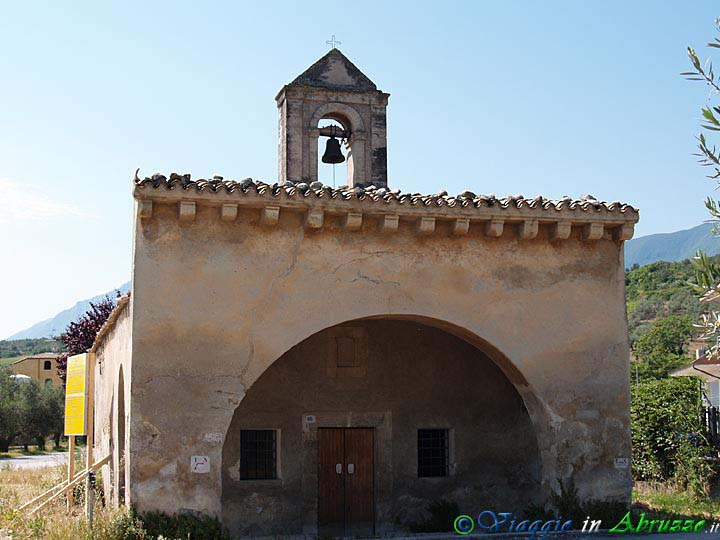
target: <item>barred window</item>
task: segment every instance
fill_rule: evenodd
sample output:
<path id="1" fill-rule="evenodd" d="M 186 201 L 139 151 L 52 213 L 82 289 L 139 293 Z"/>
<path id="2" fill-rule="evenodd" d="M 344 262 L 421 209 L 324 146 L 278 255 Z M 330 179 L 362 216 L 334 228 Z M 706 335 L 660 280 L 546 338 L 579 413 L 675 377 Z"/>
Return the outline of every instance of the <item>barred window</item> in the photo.
<path id="1" fill-rule="evenodd" d="M 276 430 L 241 430 L 240 445 L 240 480 L 273 479 L 277 478 L 276 467 L 277 456 L 276 443 Z"/>
<path id="2" fill-rule="evenodd" d="M 418 429 L 418 477 L 443 477 L 448 475 L 448 463 L 449 459 L 448 442 L 448 429 Z"/>

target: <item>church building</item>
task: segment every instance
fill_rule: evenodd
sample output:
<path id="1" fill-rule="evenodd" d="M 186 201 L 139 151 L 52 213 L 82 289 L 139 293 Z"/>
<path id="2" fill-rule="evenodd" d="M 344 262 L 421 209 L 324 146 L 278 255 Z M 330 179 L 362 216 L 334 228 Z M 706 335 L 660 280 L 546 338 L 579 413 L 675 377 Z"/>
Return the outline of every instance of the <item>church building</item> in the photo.
<path id="1" fill-rule="evenodd" d="M 189 173 L 134 178 L 135 207 L 131 295 L 122 298 L 94 344 L 96 454 L 114 456 L 102 472 L 107 496 L 116 504 L 131 504 L 139 511 L 216 515 L 233 533 L 245 535 L 312 534 L 350 536 L 408 530 L 428 517 L 428 505 L 446 502 L 473 516 L 484 510 L 515 512 L 546 502 L 562 481 L 573 480 L 581 498 L 630 501 L 630 391 L 623 248 L 640 216 L 632 206 L 583 196 L 582 200 L 486 196 L 472 192 L 402 193 L 388 177 L 387 109 L 389 96 L 335 48 L 276 94 L 279 117 L 279 181 L 193 179 Z M 319 164 L 347 161 L 347 185 L 332 187 L 318 180 Z"/>

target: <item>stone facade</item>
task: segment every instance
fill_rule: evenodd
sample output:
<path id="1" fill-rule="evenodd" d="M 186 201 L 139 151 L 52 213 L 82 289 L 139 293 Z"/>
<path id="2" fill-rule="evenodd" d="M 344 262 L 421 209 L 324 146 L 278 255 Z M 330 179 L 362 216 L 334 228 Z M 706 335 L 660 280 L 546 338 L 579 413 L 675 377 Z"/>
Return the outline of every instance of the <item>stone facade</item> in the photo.
<path id="1" fill-rule="evenodd" d="M 444 498 L 457 502 L 463 512 L 472 514 L 487 508 L 511 511 L 545 501 L 560 479 L 573 478 L 582 497 L 630 500 L 631 475 L 623 460 L 630 457 L 628 342 L 625 308 L 623 241 L 630 238 L 639 213 L 628 205 L 583 200 L 480 196 L 468 191 L 456 196 L 404 194 L 373 183 L 336 189 L 318 183 L 287 180 L 272 185 L 253 181 L 193 180 L 187 175 L 156 176 L 134 180 L 135 214 L 132 299 L 114 315 L 95 345 L 98 360 L 96 424 L 116 416 L 120 365 L 124 371 L 128 498 L 139 510 L 188 511 L 218 515 L 233 531 L 251 534 L 318 533 L 318 431 L 329 427 L 368 428 L 374 432 L 374 532 L 402 529 L 415 520 L 427 502 Z M 266 481 L 239 478 L 240 430 L 265 429 L 277 432 L 277 477 Z M 417 478 L 417 429 L 446 428 L 450 441 L 448 475 L 441 478 Z M 329 344 L 349 339 L 354 343 L 353 361 L 345 362 Z M 116 431 L 111 420 L 97 442 L 106 451 Z"/>

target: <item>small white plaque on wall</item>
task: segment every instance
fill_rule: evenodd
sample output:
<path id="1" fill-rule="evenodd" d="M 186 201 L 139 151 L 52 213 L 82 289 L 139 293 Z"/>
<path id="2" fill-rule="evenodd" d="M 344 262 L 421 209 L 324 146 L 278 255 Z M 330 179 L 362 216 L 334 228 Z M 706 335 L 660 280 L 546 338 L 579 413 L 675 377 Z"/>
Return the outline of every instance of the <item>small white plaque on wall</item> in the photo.
<path id="1" fill-rule="evenodd" d="M 627 469 L 630 465 L 630 458 L 620 457 L 614 459 L 614 465 L 616 469 Z"/>
<path id="2" fill-rule="evenodd" d="M 210 461 L 208 456 L 191 456 L 191 469 L 192 473 L 197 473 L 201 474 L 210 472 Z"/>
<path id="3" fill-rule="evenodd" d="M 210 443 L 221 443 L 223 439 L 223 434 L 220 432 L 212 432 L 210 433 L 206 433 L 203 438 L 204 441 Z"/>

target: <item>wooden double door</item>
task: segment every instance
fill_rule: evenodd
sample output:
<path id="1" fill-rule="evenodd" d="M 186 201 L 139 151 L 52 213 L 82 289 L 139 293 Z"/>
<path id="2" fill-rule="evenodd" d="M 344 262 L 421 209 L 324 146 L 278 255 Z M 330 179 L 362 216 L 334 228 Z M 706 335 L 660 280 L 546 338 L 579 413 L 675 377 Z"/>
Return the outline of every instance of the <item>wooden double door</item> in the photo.
<path id="1" fill-rule="evenodd" d="M 351 536 L 374 533 L 374 428 L 318 428 L 318 464 L 319 468 L 318 513 L 318 529 L 320 534 L 331 534 L 335 536 Z"/>

